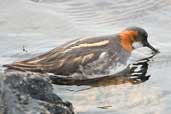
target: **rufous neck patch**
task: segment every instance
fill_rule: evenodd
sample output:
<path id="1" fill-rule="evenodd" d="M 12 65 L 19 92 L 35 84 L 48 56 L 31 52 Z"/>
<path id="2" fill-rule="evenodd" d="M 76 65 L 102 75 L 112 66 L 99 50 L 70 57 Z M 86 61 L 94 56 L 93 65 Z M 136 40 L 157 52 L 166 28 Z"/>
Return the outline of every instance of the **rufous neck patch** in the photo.
<path id="1" fill-rule="evenodd" d="M 123 48 L 129 52 L 131 52 L 133 50 L 132 45 L 133 41 L 134 42 L 137 35 L 138 34 L 137 31 L 133 31 L 127 30 L 129 31 L 124 31 L 120 33 L 121 45 Z"/>

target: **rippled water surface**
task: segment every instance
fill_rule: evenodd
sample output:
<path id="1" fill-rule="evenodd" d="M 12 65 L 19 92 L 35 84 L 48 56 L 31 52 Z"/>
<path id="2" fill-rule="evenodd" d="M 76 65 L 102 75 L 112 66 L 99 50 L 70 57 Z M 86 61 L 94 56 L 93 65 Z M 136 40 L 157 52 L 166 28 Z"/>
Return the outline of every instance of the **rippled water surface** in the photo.
<path id="1" fill-rule="evenodd" d="M 0 65 L 13 62 L 13 61 L 25 59 L 47 51 L 67 41 L 77 38 L 102 35 L 107 34 L 113 34 L 123 29 L 128 26 L 136 25 L 144 28 L 148 31 L 150 43 L 160 50 L 161 53 L 156 56 L 150 64 L 148 72 L 152 77 L 144 83 L 136 85 L 125 84 L 121 85 L 105 85 L 97 87 L 83 86 L 60 86 L 54 85 L 55 92 L 57 92 L 64 100 L 68 100 L 72 102 L 76 111 L 80 114 L 171 114 L 171 85 L 170 81 L 171 79 L 170 75 L 171 71 L 171 16 L 171 0 L 109 0 L 43 0 L 0 0 Z M 4 68 L 0 67 L 2 73 Z"/>

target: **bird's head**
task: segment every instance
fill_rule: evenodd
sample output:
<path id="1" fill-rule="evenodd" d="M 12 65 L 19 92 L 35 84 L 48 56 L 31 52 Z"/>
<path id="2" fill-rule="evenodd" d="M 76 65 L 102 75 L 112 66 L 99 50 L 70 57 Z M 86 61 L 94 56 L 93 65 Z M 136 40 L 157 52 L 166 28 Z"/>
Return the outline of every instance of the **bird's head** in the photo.
<path id="1" fill-rule="evenodd" d="M 156 49 L 149 43 L 147 37 L 148 39 L 148 33 L 143 29 L 139 27 L 130 27 L 126 28 L 124 31 L 123 30 L 120 34 L 121 43 L 122 47 L 128 51 L 129 52 L 130 52 L 135 49 L 142 47 L 146 47 L 150 48 L 153 52 L 153 54 L 155 54 L 159 52 L 157 49 Z"/>

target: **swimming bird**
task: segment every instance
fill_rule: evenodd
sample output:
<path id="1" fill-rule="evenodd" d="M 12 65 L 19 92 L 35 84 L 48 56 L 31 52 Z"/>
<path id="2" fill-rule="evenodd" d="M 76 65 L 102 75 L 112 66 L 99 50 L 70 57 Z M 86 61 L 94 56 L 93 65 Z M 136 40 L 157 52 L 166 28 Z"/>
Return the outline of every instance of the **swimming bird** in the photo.
<path id="1" fill-rule="evenodd" d="M 44 54 L 22 61 L 16 62 L 12 64 L 5 65 L 3 65 L 9 69 L 12 69 L 24 71 L 28 71 L 46 73 L 51 73 L 59 75 L 70 75 L 75 73 L 86 74 L 84 75 L 99 74 L 105 74 L 109 73 L 109 69 L 114 65 L 119 64 L 123 64 L 123 65 L 127 64 L 127 62 L 133 50 L 140 47 L 147 47 L 151 49 L 153 54 L 159 53 L 158 52 L 158 50 L 154 48 L 154 47 L 150 45 L 147 39 L 148 35 L 146 31 L 142 28 L 138 27 L 129 27 L 119 33 L 117 33 L 113 35 L 94 37 L 83 38 L 71 41 L 64 44 Z"/>

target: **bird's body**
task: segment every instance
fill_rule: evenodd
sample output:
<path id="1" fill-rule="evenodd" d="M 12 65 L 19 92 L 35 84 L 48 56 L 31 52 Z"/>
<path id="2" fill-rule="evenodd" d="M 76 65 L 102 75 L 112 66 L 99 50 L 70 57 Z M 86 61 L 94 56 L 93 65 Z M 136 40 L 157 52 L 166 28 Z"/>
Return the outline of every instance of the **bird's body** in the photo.
<path id="1" fill-rule="evenodd" d="M 4 65 L 10 69 L 15 69 L 25 71 L 41 72 L 58 74 L 59 75 L 68 75 L 76 73 L 87 74 L 85 75 L 100 74 L 105 74 L 109 73 L 109 68 L 114 65 L 119 63 L 120 64 L 126 65 L 128 59 L 131 54 L 132 50 L 134 49 L 133 44 L 136 41 L 140 41 L 135 38 L 140 34 L 138 30 L 140 29 L 140 32 L 144 32 L 143 29 L 139 28 L 135 28 L 133 29 L 127 29 L 120 33 L 112 35 L 106 36 L 94 37 L 84 38 L 76 40 L 70 42 L 60 46 L 42 55 L 24 61 L 20 61 L 10 65 Z M 135 30 L 138 29 L 137 31 Z"/>

